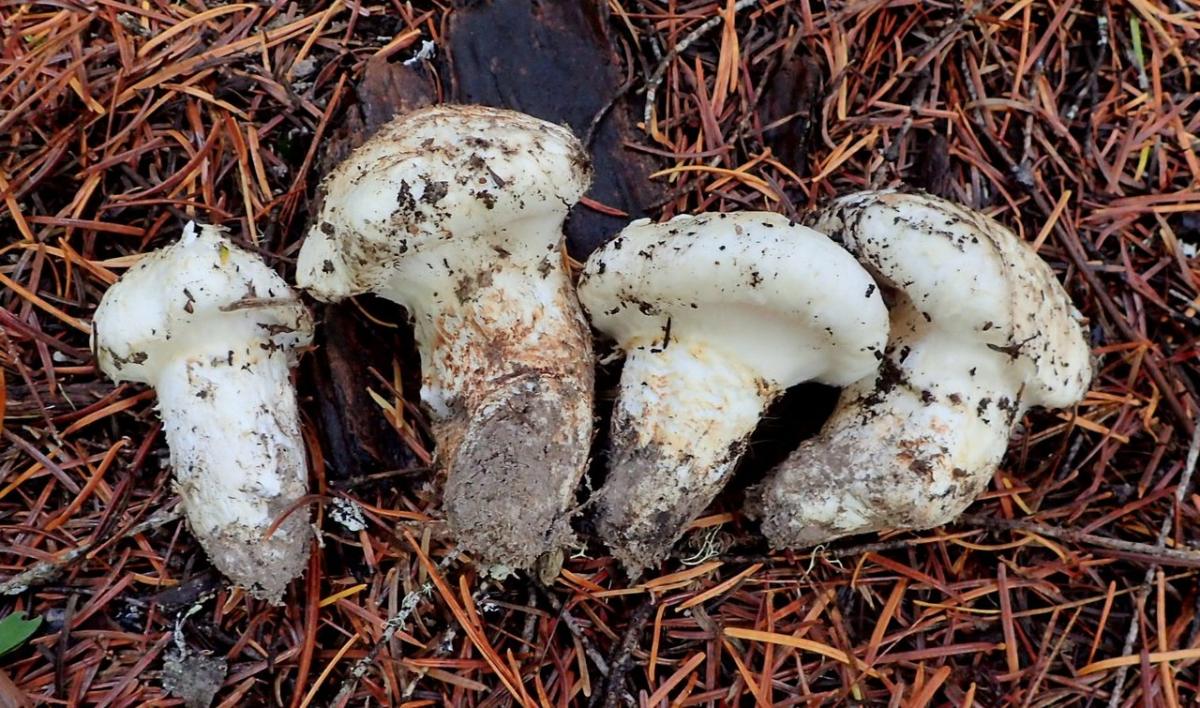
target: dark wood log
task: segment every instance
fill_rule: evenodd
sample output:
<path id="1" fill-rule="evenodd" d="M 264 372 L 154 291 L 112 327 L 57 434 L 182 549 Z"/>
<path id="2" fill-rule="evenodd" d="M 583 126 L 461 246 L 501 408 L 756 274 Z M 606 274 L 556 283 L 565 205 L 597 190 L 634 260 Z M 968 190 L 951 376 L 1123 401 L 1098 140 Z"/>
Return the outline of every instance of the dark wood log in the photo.
<path id="1" fill-rule="evenodd" d="M 759 107 L 759 116 L 763 126 L 771 126 L 763 131 L 763 141 L 784 164 L 801 176 L 807 173 L 807 157 L 816 128 L 819 124 L 824 80 L 819 63 L 801 49 L 793 49 L 784 58 L 765 88 Z"/>

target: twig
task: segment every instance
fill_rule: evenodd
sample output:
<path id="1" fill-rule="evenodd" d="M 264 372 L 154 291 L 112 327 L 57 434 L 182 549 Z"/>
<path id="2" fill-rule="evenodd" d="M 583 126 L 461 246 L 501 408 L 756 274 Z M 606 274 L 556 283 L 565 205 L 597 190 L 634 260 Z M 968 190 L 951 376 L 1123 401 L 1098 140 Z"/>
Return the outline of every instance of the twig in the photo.
<path id="1" fill-rule="evenodd" d="M 911 547 L 917 544 L 935 542 L 939 538 L 917 539 L 906 536 L 894 540 L 875 542 L 835 548 L 819 545 L 806 552 L 789 554 L 722 554 L 716 558 L 723 562 L 742 564 L 780 562 L 790 559 L 799 560 L 814 560 L 818 558 L 825 558 L 834 560 L 874 552 L 888 551 Z"/>
<path id="2" fill-rule="evenodd" d="M 403 629 L 423 598 L 429 595 L 434 589 L 433 580 L 428 580 L 418 588 L 405 596 L 397 613 L 386 621 L 379 639 L 363 658 L 356 662 L 349 673 L 343 680 L 336 695 L 329 706 L 342 706 L 359 681 L 376 661 L 383 648 L 389 645 L 391 640 L 397 632 Z M 455 547 L 438 564 L 439 571 L 443 571 L 459 557 L 460 551 Z"/>
<path id="3" fill-rule="evenodd" d="M 542 597 L 559 615 L 568 629 L 582 644 L 587 655 L 593 662 L 602 675 L 606 677 L 610 674 L 609 665 L 605 658 L 586 635 L 576 619 L 567 610 L 565 604 L 547 590 L 539 583 L 534 583 L 532 586 Z"/>
<path id="4" fill-rule="evenodd" d="M 1100 72 L 1109 50 L 1108 31 L 1109 24 L 1106 7 L 1101 7 L 1096 14 L 1096 20 L 1097 40 L 1094 53 L 1090 52 L 1088 77 L 1087 81 L 1082 83 L 1075 99 L 1063 112 L 1064 120 L 1073 121 L 1078 115 L 1084 100 L 1092 96 L 1094 104 Z"/>
<path id="5" fill-rule="evenodd" d="M 40 585 L 53 581 L 75 562 L 84 557 L 101 543 L 100 538 L 60 553 L 54 560 L 42 561 L 0 584 L 0 595 L 17 595 Z M 120 535 L 121 540 L 134 536 L 180 519 L 180 513 L 175 510 L 157 513 L 145 521 L 134 526 Z"/>
<path id="6" fill-rule="evenodd" d="M 663 58 L 646 84 L 646 100 L 643 115 L 644 126 L 649 129 L 653 107 L 656 99 L 657 90 L 671 62 L 680 54 L 723 21 L 724 15 L 718 14 L 703 23 L 672 47 Z M 735 13 L 756 4 L 761 0 L 739 0 L 734 7 Z"/>
<path id="7" fill-rule="evenodd" d="M 637 75 L 627 47 L 623 41 L 622 45 L 626 50 L 626 61 L 629 66 L 628 74 L 620 86 L 599 110 L 595 114 L 590 122 L 583 141 L 585 149 L 590 151 L 601 123 L 605 120 L 617 102 L 623 99 L 635 83 Z"/>
<path id="8" fill-rule="evenodd" d="M 615 708 L 624 693 L 624 679 L 632 664 L 633 652 L 637 647 L 642 631 L 652 612 L 654 605 L 652 596 L 647 596 L 630 617 L 628 625 L 620 640 L 613 648 L 610 658 L 610 672 L 604 683 L 604 689 L 596 694 L 590 703 L 591 707 Z"/>
<path id="9" fill-rule="evenodd" d="M 956 523 L 973 525 L 991 529 L 1000 529 L 1022 531 L 1131 554 L 1152 559 L 1156 562 L 1168 565 L 1183 565 L 1191 567 L 1200 567 L 1200 550 L 1165 548 L 1161 543 L 1153 544 L 1110 538 L 1087 533 L 1024 520 L 1012 520 L 971 514 L 960 517 Z"/>
<path id="10" fill-rule="evenodd" d="M 432 472 L 434 468 L 426 466 L 416 466 L 408 468 L 389 470 L 363 475 L 351 477 L 343 480 L 331 480 L 329 486 L 336 490 L 348 490 L 388 480 Z"/>

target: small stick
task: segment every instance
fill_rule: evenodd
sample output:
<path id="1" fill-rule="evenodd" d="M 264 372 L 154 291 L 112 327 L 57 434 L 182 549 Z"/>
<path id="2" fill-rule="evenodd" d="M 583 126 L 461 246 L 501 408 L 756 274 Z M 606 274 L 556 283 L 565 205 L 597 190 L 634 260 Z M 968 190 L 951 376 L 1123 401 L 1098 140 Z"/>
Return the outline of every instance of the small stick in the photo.
<path id="1" fill-rule="evenodd" d="M 828 547 L 823 544 L 817 546 L 806 552 L 798 552 L 791 555 L 794 560 L 809 560 L 814 562 L 818 557 L 833 560 L 870 553 L 907 548 L 919 543 L 931 543 L 940 540 L 936 537 L 920 539 L 905 538 L 861 544 L 843 547 Z M 716 557 L 720 561 L 732 563 L 765 563 L 785 561 L 789 557 L 783 553 L 768 553 L 766 554 L 723 554 Z"/>
<path id="2" fill-rule="evenodd" d="M 1175 561 L 1188 566 L 1200 567 L 1200 550 L 1166 548 L 1161 543 L 1151 544 L 1110 538 L 1035 522 L 993 518 L 974 514 L 961 516 L 957 523 L 974 525 L 991 529 L 1002 529 L 1028 532 L 1112 550 L 1134 554 L 1154 559 L 1156 563 L 1170 564 Z"/>
<path id="3" fill-rule="evenodd" d="M 421 600 L 432 592 L 434 585 L 433 580 L 427 580 L 424 584 L 404 597 L 397 613 L 386 621 L 379 639 L 363 658 L 356 662 L 350 672 L 342 682 L 336 695 L 329 705 L 334 706 L 342 706 L 360 680 L 375 662 L 384 647 L 388 645 L 396 633 L 405 627 L 410 617 L 419 605 Z M 456 547 L 439 562 L 438 571 L 445 571 L 461 554 Z"/>
<path id="4" fill-rule="evenodd" d="M 637 647 L 642 631 L 652 612 L 654 605 L 652 596 L 648 596 L 631 615 L 628 625 L 620 640 L 613 648 L 609 663 L 611 667 L 602 692 L 596 694 L 590 704 L 591 707 L 615 708 L 621 700 L 624 692 L 623 684 L 625 677 L 632 665 L 633 652 Z"/>
<path id="5" fill-rule="evenodd" d="M 587 655 L 593 662 L 602 675 L 607 677 L 610 671 L 608 662 L 587 636 L 578 622 L 566 609 L 566 605 L 540 584 L 533 584 L 533 588 L 559 615 L 572 634 L 579 639 Z"/>
<path id="6" fill-rule="evenodd" d="M 52 560 L 38 562 L 26 570 L 0 584 L 0 595 L 16 595 L 54 580 L 75 562 L 85 556 L 101 542 L 97 539 L 60 553 Z M 120 535 L 121 540 L 134 536 L 170 523 L 180 518 L 180 513 L 176 510 L 165 512 L 159 512 L 142 522 L 128 529 Z"/>
<path id="7" fill-rule="evenodd" d="M 406 477 L 431 472 L 435 468 L 427 466 L 417 466 L 403 469 L 395 469 L 352 477 L 342 480 L 335 480 L 330 482 L 331 488 L 344 491 L 379 482 L 401 477 Z"/>

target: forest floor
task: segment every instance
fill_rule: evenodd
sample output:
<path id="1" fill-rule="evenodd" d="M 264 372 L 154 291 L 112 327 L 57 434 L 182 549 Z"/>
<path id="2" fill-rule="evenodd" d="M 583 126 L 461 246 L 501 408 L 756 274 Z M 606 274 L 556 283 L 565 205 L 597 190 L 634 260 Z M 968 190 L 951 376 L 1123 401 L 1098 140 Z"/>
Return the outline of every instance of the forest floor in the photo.
<path id="1" fill-rule="evenodd" d="M 367 440 L 333 441 L 327 379 L 305 367 L 299 388 L 324 540 L 281 608 L 224 587 L 178 515 L 153 393 L 140 385 L 113 385 L 93 366 L 88 325 L 101 294 L 143 253 L 173 241 L 187 218 L 218 223 L 290 278 L 321 171 L 356 125 L 371 124 L 371 96 L 360 87 L 370 66 L 406 66 L 424 78 L 429 101 L 472 95 L 465 40 L 448 35 L 479 3 L 385 0 L 282 2 L 48 0 L 0 4 L 0 572 L 0 615 L 24 612 L 42 624 L 1 660 L 0 699 L 23 692 L 43 705 L 165 705 L 164 673 L 176 662 L 204 688 L 206 668 L 219 705 L 797 704 L 960 705 L 1186 705 L 1200 696 L 1200 496 L 1193 485 L 1200 368 L 1200 4 L 1190 0 L 755 1 L 609 0 L 593 30 L 610 42 L 616 86 L 576 65 L 555 74 L 506 76 L 569 100 L 578 93 L 612 88 L 594 123 L 611 133 L 597 141 L 619 167 L 650 172 L 625 207 L 597 196 L 576 210 L 619 221 L 642 211 L 656 218 L 703 210 L 765 209 L 799 216 L 831 196 L 866 187 L 924 188 L 989 213 L 1035 246 L 1085 315 L 1099 373 L 1088 396 L 1074 411 L 1029 413 L 987 492 L 958 523 L 934 530 L 847 539 L 810 552 L 771 553 L 738 511 L 738 489 L 753 481 L 830 395 L 814 388 L 788 397 L 759 434 L 744 470 L 661 569 L 632 584 L 582 524 L 581 547 L 548 586 L 528 576 L 485 582 L 438 529 L 437 482 L 415 400 L 399 400 L 412 361 L 385 348 L 358 415 L 377 427 Z M 401 313 L 369 298 L 354 306 L 359 325 L 403 331 Z M 325 517 L 337 496 L 359 502 L 368 527 L 351 533 Z M 493 41 L 552 66 L 556 55 L 500 34 Z M 612 402 L 612 372 L 604 370 L 599 395 Z M 572 241 L 576 259 L 595 243 Z"/>

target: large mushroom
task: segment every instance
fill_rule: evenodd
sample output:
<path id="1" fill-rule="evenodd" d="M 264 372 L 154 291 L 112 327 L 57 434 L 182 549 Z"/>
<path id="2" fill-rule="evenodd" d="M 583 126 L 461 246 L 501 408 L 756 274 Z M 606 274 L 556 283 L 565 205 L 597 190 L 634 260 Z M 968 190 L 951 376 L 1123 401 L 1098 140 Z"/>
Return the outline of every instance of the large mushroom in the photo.
<path id="1" fill-rule="evenodd" d="M 591 172 L 582 146 L 569 130 L 513 111 L 474 106 L 443 105 L 408 113 L 392 121 L 350 155 L 323 181 L 324 203 L 299 254 L 297 282 L 321 300 L 336 300 L 362 293 L 374 293 L 405 306 L 413 320 L 423 370 L 421 396 L 432 421 L 439 463 L 447 472 L 444 510 L 461 545 L 495 570 L 530 567 L 542 554 L 559 549 L 570 541 L 569 513 L 587 458 L 592 428 L 593 358 L 589 334 L 564 265 L 562 226 L 568 211 L 588 187 Z"/>
<path id="2" fill-rule="evenodd" d="M 843 386 L 875 370 L 887 336 L 887 313 L 873 280 L 852 257 L 824 235 L 771 213 L 745 212 L 678 217 L 664 224 L 636 221 L 588 259 L 579 284 L 579 296 L 595 327 L 613 338 L 626 357 L 612 423 L 607 480 L 598 493 L 597 529 L 632 576 L 661 561 L 689 523 L 703 511 L 728 478 L 767 405 L 786 388 L 808 380 Z"/>
<path id="3" fill-rule="evenodd" d="M 1004 455 L 1012 427 L 1030 406 L 1068 407 L 1082 399 L 1092 378 L 1092 365 L 1079 314 L 1045 262 L 1012 232 L 984 215 L 934 197 L 883 191 L 860 193 L 838 199 L 814 218 L 813 226 L 840 241 L 876 276 L 890 302 L 891 332 L 880 371 L 847 387 L 820 435 L 803 443 L 764 483 L 755 504 L 770 542 L 777 547 L 802 547 L 857 533 L 892 528 L 926 528 L 946 523 L 963 511 L 987 486 Z"/>
<path id="4" fill-rule="evenodd" d="M 312 317 L 283 279 L 254 255 L 230 243 L 218 227 L 187 225 L 179 242 L 146 256 L 105 293 L 94 315 L 92 344 L 100 369 L 116 381 L 146 382 L 156 390 L 172 465 L 187 522 L 219 571 L 260 598 L 279 603 L 287 584 L 305 570 L 311 536 L 308 511 L 294 508 L 307 492 L 307 472 L 295 393 L 289 373 L 298 349 L 311 343 Z"/>

